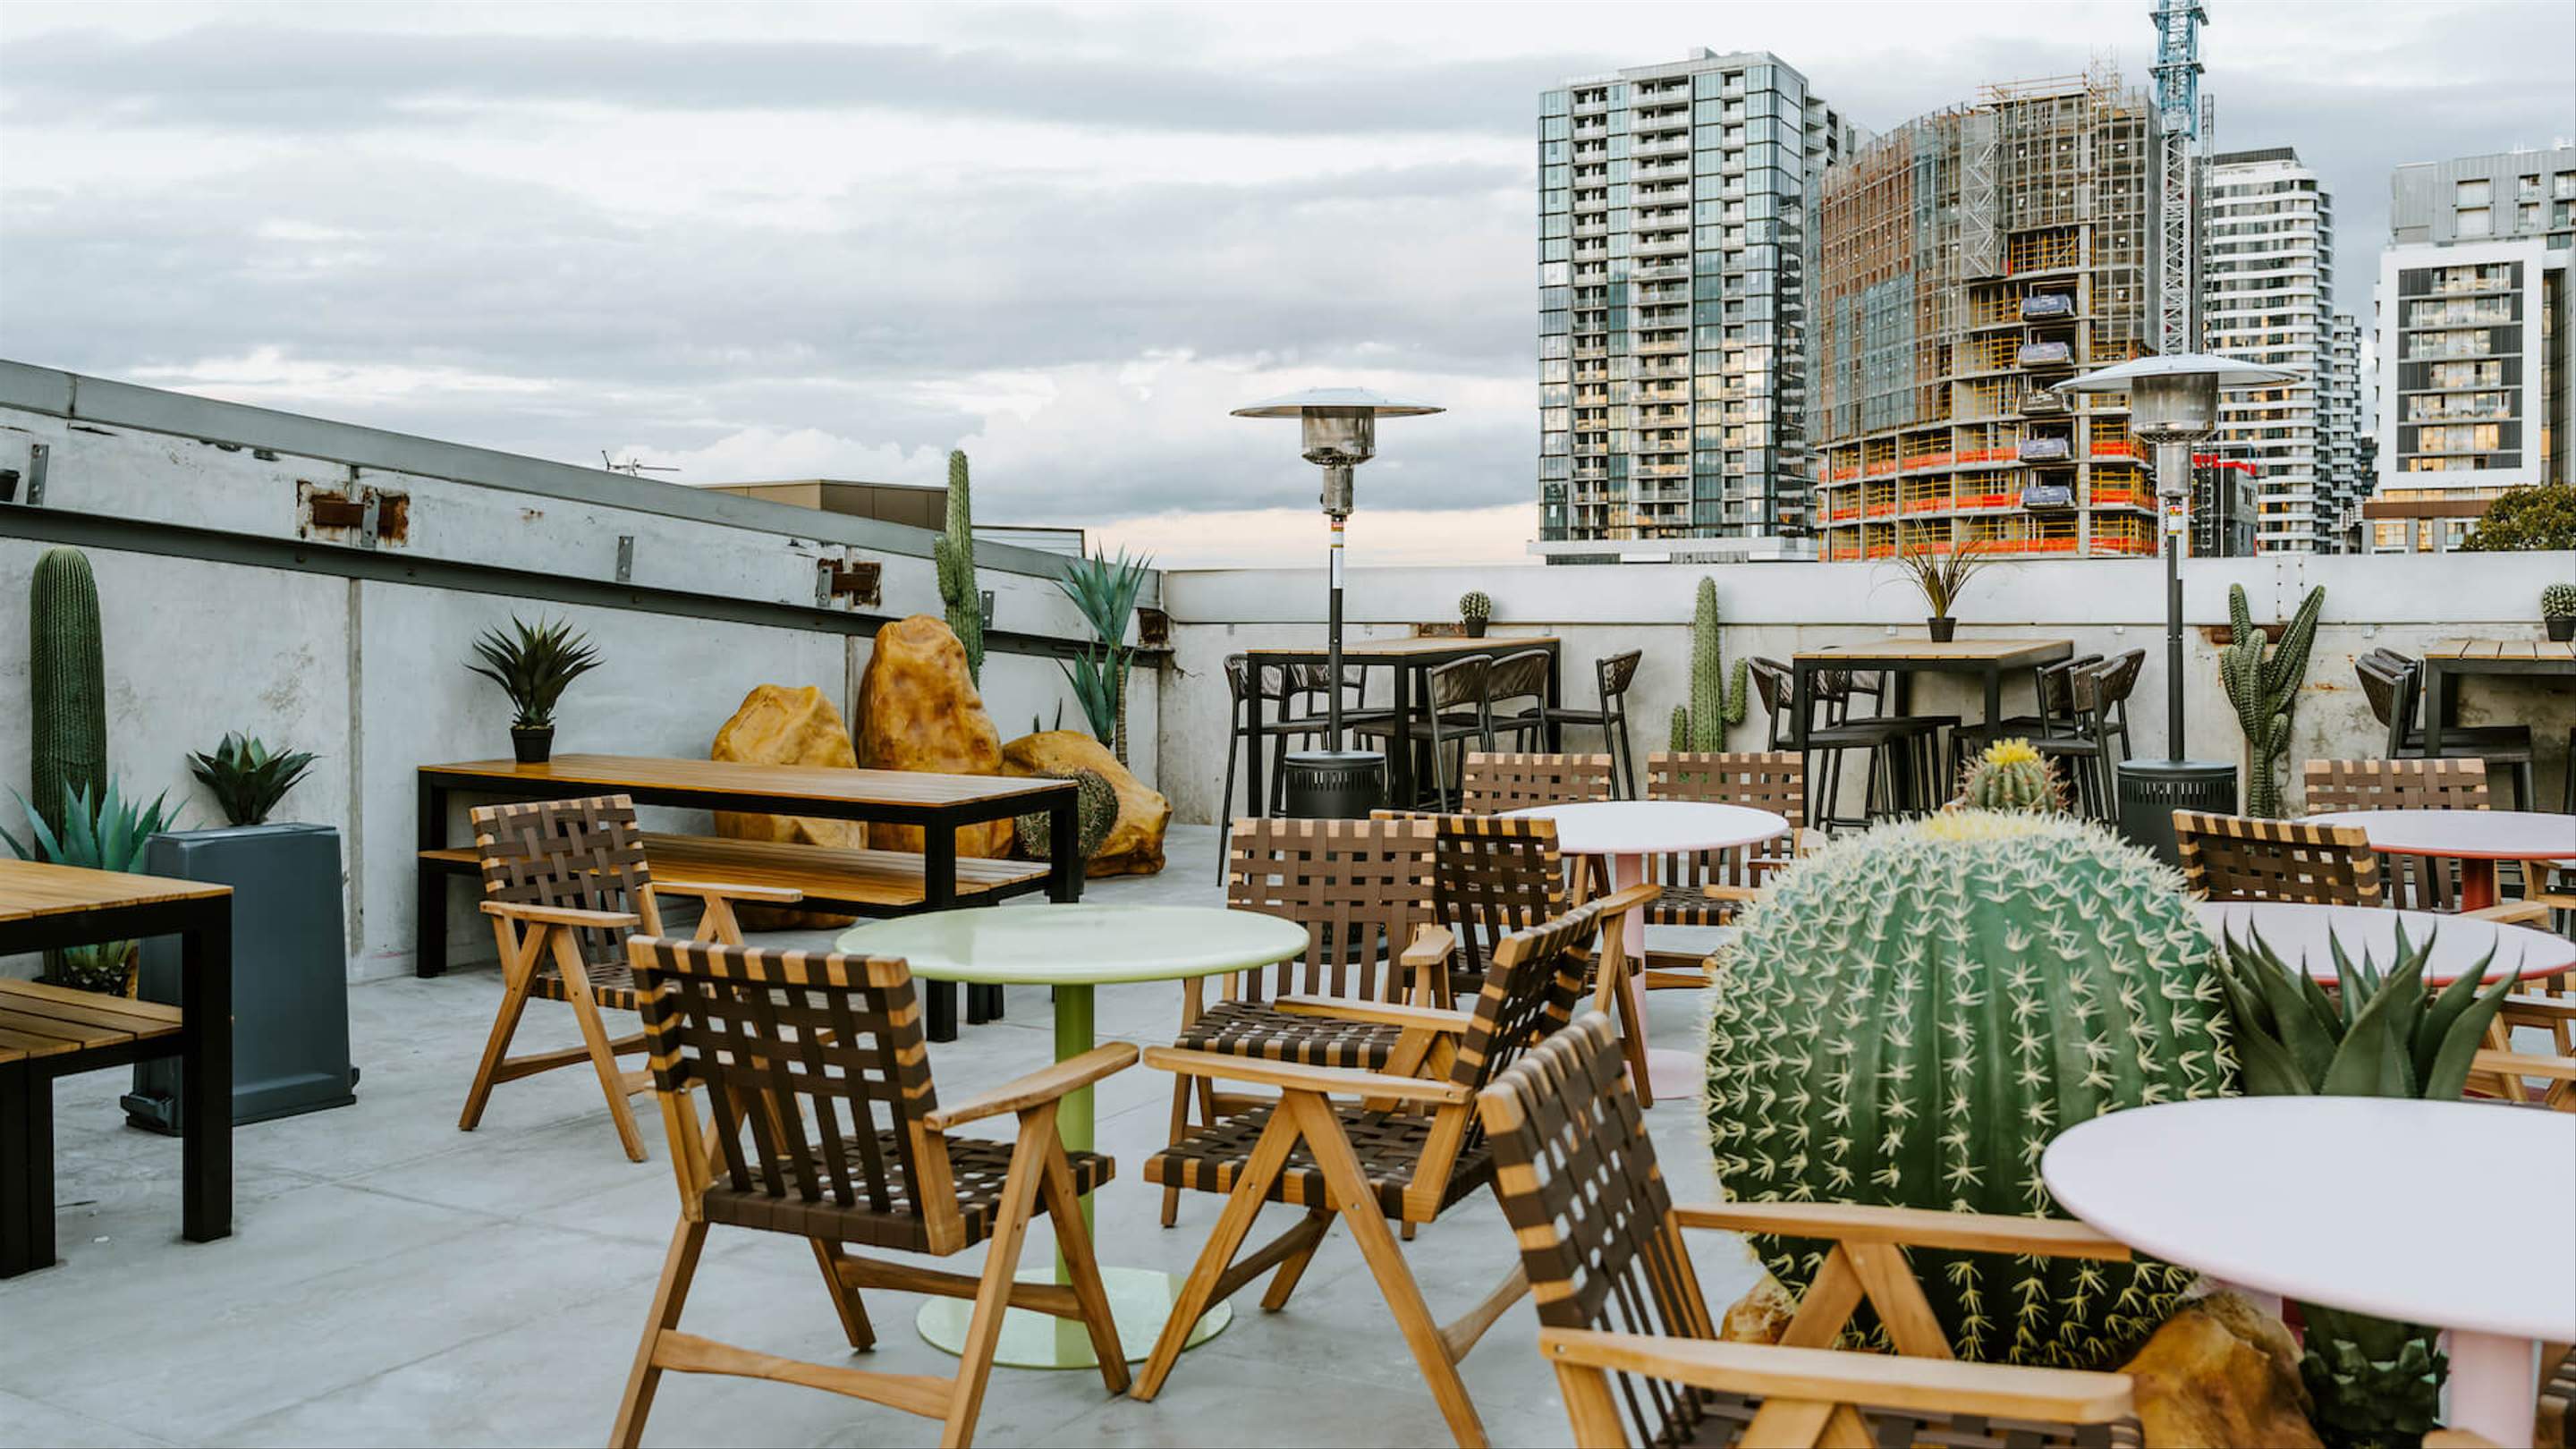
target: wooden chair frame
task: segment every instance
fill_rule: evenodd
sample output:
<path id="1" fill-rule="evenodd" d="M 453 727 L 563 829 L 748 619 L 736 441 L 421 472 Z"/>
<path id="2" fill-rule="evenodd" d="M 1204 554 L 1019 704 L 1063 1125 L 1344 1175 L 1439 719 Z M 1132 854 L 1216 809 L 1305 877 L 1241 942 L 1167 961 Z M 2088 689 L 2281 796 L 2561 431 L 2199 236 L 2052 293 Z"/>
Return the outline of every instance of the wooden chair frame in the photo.
<path id="1" fill-rule="evenodd" d="M 645 1050 L 642 1033 L 611 1039 L 601 1016 L 602 1002 L 582 947 L 629 932 L 662 935 L 658 894 L 694 896 L 704 907 L 695 938 L 739 946 L 742 934 L 731 903 L 793 904 L 803 898 L 796 889 L 652 879 L 630 797 L 612 796 L 477 808 L 472 812 L 486 895 L 479 908 L 493 923 L 503 980 L 502 999 L 459 1119 L 460 1131 L 476 1130 L 496 1084 L 587 1061 L 594 1066 L 625 1153 L 639 1163 L 648 1155 L 627 1099 L 650 1086 L 646 1072 L 621 1072 L 615 1058 Z M 582 1046 L 512 1057 L 507 1050 L 549 960 L 584 1038 Z"/>
<path id="2" fill-rule="evenodd" d="M 1376 1017 L 1447 1037 L 1444 1065 L 1426 1061 L 1422 1075 L 1402 1076 L 1156 1049 L 1145 1051 L 1146 1064 L 1175 1073 L 1255 1084 L 1277 1090 L 1280 1099 L 1250 1152 L 1237 1162 L 1223 1211 L 1175 1302 L 1169 1322 L 1130 1393 L 1145 1402 L 1159 1394 L 1199 1316 L 1266 1272 L 1272 1277 L 1261 1301 L 1264 1312 L 1283 1308 L 1338 1215 L 1347 1224 L 1456 1440 L 1463 1447 L 1489 1442 L 1456 1366 L 1529 1285 L 1517 1265 L 1473 1308 L 1444 1326 L 1434 1319 L 1386 1221 L 1434 1222 L 1447 1204 L 1465 1199 L 1452 1173 L 1474 1137 L 1475 1085 L 1490 1075 L 1496 1057 L 1523 1044 L 1497 1038 L 1513 1029 L 1507 1014 L 1532 1005 L 1509 1000 L 1511 979 L 1526 968 L 1553 965 L 1546 992 L 1569 1003 L 1581 993 L 1583 961 L 1579 942 L 1599 929 L 1602 952 L 1615 951 L 1617 922 L 1653 888 L 1641 886 L 1503 939 L 1473 1013 L 1331 1001 L 1281 1003 L 1289 1009 Z M 1429 1117 L 1425 1140 L 1398 1203 L 1386 1203 L 1368 1177 L 1334 1096 L 1360 1098 L 1364 1111 L 1406 1110 Z M 1263 1247 L 1242 1251 L 1255 1221 L 1272 1196 L 1306 1211 L 1300 1221 Z M 1300 1146 L 1324 1183 L 1321 1199 L 1309 1200 L 1304 1177 L 1287 1173 Z M 1571 1015 L 1549 1006 L 1532 1027 L 1541 1039 Z M 1149 1177 L 1163 1168 L 1160 1156 L 1148 1164 Z"/>
<path id="3" fill-rule="evenodd" d="M 1696 852 L 1658 857 L 1649 870 L 1666 891 L 1646 911 L 1646 924 L 1695 927 L 1731 924 L 1740 907 L 1759 899 L 1767 879 L 1807 850 L 1804 765 L 1794 751 L 1754 752 L 1653 752 L 1647 759 L 1646 799 L 1732 804 L 1773 811 L 1788 819 L 1792 832 L 1780 840 L 1732 850 Z M 1704 989 L 1709 983 L 1702 954 L 1649 951 L 1640 984 L 1646 989 Z"/>
<path id="4" fill-rule="evenodd" d="M 721 1374 L 799 1384 L 942 1421 L 942 1445 L 971 1443 L 1006 1309 L 1014 1307 L 1083 1322 L 1109 1392 L 1125 1390 L 1129 1376 L 1057 1118 L 1063 1098 L 1135 1063 L 1135 1046 L 1114 1042 L 1021 1076 L 952 1107 L 937 1106 L 912 978 L 903 960 L 798 952 L 772 952 L 637 936 L 627 946 L 631 966 L 649 989 L 677 973 L 780 989 L 867 996 L 883 1005 L 869 1046 L 855 1030 L 801 1032 L 772 1062 L 723 1049 L 731 1074 L 766 1076 L 780 1083 L 718 1109 L 730 1121 L 712 1133 L 702 1127 L 692 1092 L 708 1085 L 707 1041 L 743 1041 L 718 1029 L 690 1041 L 691 1026 L 672 994 L 648 994 L 645 1007 L 651 1066 L 681 1197 L 680 1214 L 610 1439 L 626 1449 L 638 1443 L 664 1373 Z M 783 1221 L 735 1226 L 807 1236 L 853 1351 L 869 1351 L 876 1341 L 860 1290 L 876 1288 L 970 1299 L 975 1304 L 954 1378 L 867 1371 L 788 1359 L 685 1333 L 678 1327 L 710 1225 L 707 1201 L 721 1168 L 735 1184 L 767 1180 Z M 979 1274 L 961 1274 L 848 1253 L 840 1235 L 797 1232 L 798 1207 L 818 1219 L 833 1208 L 854 1172 L 839 1147 L 810 1144 L 799 1094 L 824 1083 L 828 1055 L 844 1055 L 841 1088 L 877 1070 L 876 1088 L 894 1099 L 905 1188 L 891 1200 L 920 1226 L 919 1250 L 944 1257 L 972 1246 L 953 1175 L 951 1130 L 990 1117 L 1014 1114 L 1018 1123 Z M 1016 1281 L 1029 1220 L 1041 1210 L 1050 1218 L 1069 1283 Z M 853 1110 L 872 1123 L 866 1087 L 856 1087 Z M 751 1126 L 750 1153 L 739 1138 Z"/>
<path id="5" fill-rule="evenodd" d="M 2376 907 L 2384 904 L 2381 865 L 2360 828 L 2203 813 L 2177 809 L 2172 817 L 2187 890 L 2210 900 L 2280 901 Z"/>

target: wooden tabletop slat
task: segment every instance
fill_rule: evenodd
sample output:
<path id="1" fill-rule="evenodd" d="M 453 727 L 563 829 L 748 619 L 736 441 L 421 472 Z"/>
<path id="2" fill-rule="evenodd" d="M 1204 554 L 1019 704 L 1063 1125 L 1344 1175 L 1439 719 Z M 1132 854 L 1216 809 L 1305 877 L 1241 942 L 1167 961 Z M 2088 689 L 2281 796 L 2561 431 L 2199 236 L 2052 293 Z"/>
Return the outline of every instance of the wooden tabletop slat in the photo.
<path id="1" fill-rule="evenodd" d="M 1845 643 L 1795 651 L 1795 660 L 1840 663 L 1862 659 L 1933 663 L 1998 663 L 2006 666 L 2042 662 L 2071 654 L 2074 642 L 2069 639 L 1988 639 L 1935 641 L 1927 639 L 1894 639 L 1868 643 Z"/>
<path id="2" fill-rule="evenodd" d="M 230 886 L 11 859 L 0 861 L 0 922 L 94 910 L 228 895 Z"/>
<path id="3" fill-rule="evenodd" d="M 2495 661 L 2565 664 L 2576 668 L 2576 641 L 2469 639 L 2448 640 L 2424 650 L 2424 658 L 2453 662 Z"/>
<path id="4" fill-rule="evenodd" d="M 0 1006 L 0 1048 L 14 1050 L 19 1057 L 44 1057 L 104 1046 L 113 1046 L 134 1039 L 135 1033 L 116 1028 L 29 1017 Z"/>
<path id="5" fill-rule="evenodd" d="M 111 996 L 36 981 L 0 980 L 0 1010 L 33 1018 L 118 1029 L 130 1035 L 150 1035 L 178 1029 L 183 1019 L 178 1006 Z"/>
<path id="6" fill-rule="evenodd" d="M 903 807 L 961 805 L 1016 798 L 1064 788 L 1064 781 L 1025 777 L 948 775 L 923 772 L 751 764 L 741 762 L 595 754 L 562 755 L 545 764 L 527 765 L 500 759 L 421 766 L 421 774 L 464 779 L 572 784 L 609 792 L 645 790 L 669 793 L 752 796 L 847 805 Z"/>
<path id="7" fill-rule="evenodd" d="M 1561 645 L 1562 640 L 1555 636 L 1488 635 L 1477 639 L 1460 636 L 1425 636 L 1380 640 L 1346 641 L 1342 650 L 1345 660 L 1394 657 L 1451 652 L 1506 652 L 1520 648 Z M 1251 647 L 1244 652 L 1269 657 L 1325 658 L 1329 652 L 1327 644 Z"/>

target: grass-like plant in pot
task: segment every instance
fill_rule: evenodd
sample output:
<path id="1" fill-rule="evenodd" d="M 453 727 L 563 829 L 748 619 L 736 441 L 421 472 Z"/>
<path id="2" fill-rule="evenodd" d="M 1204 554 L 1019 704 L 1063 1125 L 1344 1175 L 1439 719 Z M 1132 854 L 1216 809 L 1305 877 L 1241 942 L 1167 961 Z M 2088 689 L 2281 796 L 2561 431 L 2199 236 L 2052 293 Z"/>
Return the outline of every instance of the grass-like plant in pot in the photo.
<path id="1" fill-rule="evenodd" d="M 513 615 L 513 634 L 492 628 L 474 643 L 475 654 L 484 662 L 467 667 L 499 684 L 514 706 L 512 733 L 515 759 L 522 764 L 545 763 L 550 757 L 556 708 L 565 689 L 578 677 L 598 667 L 602 661 L 585 636 L 576 632 L 563 620 L 531 626 Z"/>
<path id="2" fill-rule="evenodd" d="M 1932 640 L 1946 642 L 1954 637 L 1956 622 L 1952 610 L 1971 579 L 1993 560 L 1984 541 L 1971 539 L 1947 549 L 1936 550 L 1919 544 L 1905 546 L 1896 560 L 1897 567 L 1921 595 L 1929 611 L 1927 626 Z"/>
<path id="3" fill-rule="evenodd" d="M 318 757 L 306 751 L 269 751 L 261 740 L 229 731 L 214 752 L 190 755 L 191 773 L 213 794 L 229 825 L 247 826 L 264 824 L 283 796 L 303 778 Z"/>
<path id="4" fill-rule="evenodd" d="M 20 859 L 111 872 L 140 871 L 143 843 L 153 835 L 179 828 L 164 793 L 145 806 L 126 799 L 112 778 L 102 793 L 94 797 L 85 787 L 69 788 L 58 829 L 49 826 L 41 813 L 23 796 L 14 792 L 30 832 L 26 841 L 0 830 L 0 837 Z M 139 942 L 124 941 L 66 948 L 48 955 L 45 980 L 77 989 L 119 996 L 131 994 Z"/>
<path id="5" fill-rule="evenodd" d="M 2231 932 L 2215 965 L 2245 1095 L 2340 1095 L 2457 1100 L 2465 1089 L 2475 1053 L 2516 982 L 2512 972 L 2482 985 L 2493 952 L 2436 993 L 2422 980 L 2433 942 L 2412 943 L 2401 923 L 2396 929 L 2396 964 L 2384 973 L 2365 955 L 2355 960 L 2330 936 L 2338 989 L 2330 995 L 2304 970 L 2286 963 L 2255 933 L 2240 942 Z M 2300 1374 L 2315 1402 L 2315 1425 L 2330 1446 L 2413 1445 L 2434 1426 L 2446 1360 L 2436 1347 L 2439 1329 L 2301 1302 L 2306 1335 Z"/>
<path id="6" fill-rule="evenodd" d="M 1492 614 L 1492 600 L 1485 591 L 1471 590 L 1461 595 L 1458 605 L 1464 633 L 1469 637 L 1483 637 Z"/>
<path id="7" fill-rule="evenodd" d="M 2566 642 L 2576 638 L 2576 583 L 2559 582 L 2546 585 L 2540 596 L 2540 610 L 2548 638 L 2553 641 Z"/>

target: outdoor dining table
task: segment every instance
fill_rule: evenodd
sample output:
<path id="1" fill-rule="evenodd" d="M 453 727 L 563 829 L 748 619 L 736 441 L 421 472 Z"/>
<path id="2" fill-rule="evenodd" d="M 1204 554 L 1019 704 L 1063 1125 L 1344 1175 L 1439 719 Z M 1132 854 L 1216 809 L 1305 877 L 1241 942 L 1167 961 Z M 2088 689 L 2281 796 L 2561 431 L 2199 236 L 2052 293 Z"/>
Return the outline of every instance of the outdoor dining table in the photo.
<path id="1" fill-rule="evenodd" d="M 2055 1200 L 2087 1224 L 2143 1253 L 2258 1292 L 2450 1330 L 2449 1424 L 2505 1445 L 2532 1443 L 2536 1397 L 2535 1343 L 2576 1341 L 2576 1234 L 2558 1230 L 2510 1234 L 2510 1254 L 2464 1253 L 2460 1234 L 2430 1229 L 2498 1209 L 2535 1224 L 2576 1222 L 2576 1115 L 2505 1105 L 2344 1096 L 2269 1096 L 2186 1101 L 2111 1112 L 2076 1125 L 2053 1140 L 2042 1155 L 2042 1177 Z"/>
<path id="2" fill-rule="evenodd" d="M 842 953 L 904 958 L 917 979 L 992 985 L 1043 985 L 1053 988 L 1056 1061 L 1090 1052 L 1095 1043 L 1094 988 L 1098 985 L 1180 980 L 1266 966 L 1303 955 L 1309 946 L 1305 927 L 1257 912 L 1165 905 L 1049 904 L 949 911 L 860 924 L 836 939 Z M 1177 1294 L 1169 1273 L 1104 1265 L 1101 1270 L 1122 1347 L 1129 1359 L 1145 1359 L 1158 1339 Z M 1017 1308 L 1007 1311 L 994 1361 L 1018 1367 L 1089 1367 L 1098 1361 L 1081 1323 Z M 926 1341 L 952 1354 L 961 1350 L 974 1306 L 966 1300 L 934 1298 L 921 1309 L 916 1325 Z M 1084 1087 L 1064 1096 L 1056 1122 L 1067 1150 L 1091 1150 L 1095 1140 L 1094 1088 Z M 1201 1317 L 1186 1346 L 1202 1343 L 1229 1323 L 1232 1310 L 1221 1303 Z M 1051 1281 L 1068 1282 L 1060 1254 Z"/>
<path id="3" fill-rule="evenodd" d="M 2511 676 L 2560 675 L 2576 677 L 2576 642 L 2457 639 L 2427 649 L 2423 655 L 2425 756 L 2440 759 L 2452 677 L 2464 675 Z"/>
<path id="4" fill-rule="evenodd" d="M 1341 655 L 1346 669 L 1388 668 L 1392 673 L 1394 728 L 1388 759 L 1388 801 L 1401 806 L 1413 800 L 1413 767 L 1408 722 L 1429 710 L 1427 672 L 1434 667 L 1477 654 L 1499 655 L 1534 648 L 1547 652 L 1547 702 L 1552 706 L 1563 704 L 1561 640 L 1551 635 L 1433 636 L 1344 642 Z M 1323 662 L 1328 656 L 1328 646 L 1320 642 L 1310 645 L 1258 648 L 1245 651 L 1245 678 L 1259 682 L 1265 669 Z M 1244 814 L 1255 817 L 1268 814 L 1262 749 L 1246 752 Z M 1263 699 L 1260 688 L 1246 690 L 1251 737 L 1261 739 Z M 1561 748 L 1561 725 L 1552 721 L 1544 725 L 1547 750 Z"/>
<path id="5" fill-rule="evenodd" d="M 2333 947 L 2338 943 L 2347 958 L 2367 961 L 2384 973 L 2396 958 L 2396 937 L 2401 929 L 2412 946 L 2431 945 L 2424 978 L 2428 985 L 2443 986 L 2486 961 L 2482 979 L 2491 982 L 2507 975 L 2528 981 L 2576 969 L 2576 942 L 2551 932 L 2448 913 L 2309 903 L 2204 901 L 2196 904 L 2200 917 L 2212 933 L 2242 941 L 2257 936 L 2283 962 L 2300 968 L 2321 985 L 2340 979 Z"/>
<path id="6" fill-rule="evenodd" d="M 1911 713 L 1911 676 L 1919 672 L 1973 675 L 1981 683 L 1984 712 L 1981 723 L 1990 724 L 2002 718 L 2002 683 L 2006 674 L 2031 673 L 2035 684 L 2038 669 L 2073 657 L 2074 641 L 2062 638 L 1949 640 L 1895 639 L 1825 646 L 1794 653 L 1790 747 L 1803 750 L 1811 713 L 1814 676 L 1821 671 L 1889 671 L 1896 689 L 1887 706 L 1891 714 Z"/>
<path id="7" fill-rule="evenodd" d="M 1613 893 L 1644 881 L 1648 857 L 1739 848 L 1778 838 L 1791 830 L 1788 820 L 1776 812 L 1719 803 L 1665 800 L 1580 802 L 1510 811 L 1514 817 L 1551 819 L 1556 825 L 1560 855 L 1594 857 L 1606 861 L 1609 877 L 1606 888 Z M 1704 1062 L 1688 1052 L 1647 1048 L 1647 1106 L 1655 1096 L 1688 1095 L 1705 1071 Z M 1624 988 L 1630 993 L 1631 1018 L 1643 1026 L 1642 996 L 1645 914 L 1642 906 L 1630 910 L 1623 929 L 1623 948 L 1629 959 Z"/>
<path id="8" fill-rule="evenodd" d="M 2497 905 L 2496 863 L 2503 860 L 2576 862 L 2576 815 L 2543 812 L 2440 809 L 2399 809 L 2335 812 L 2306 816 L 2302 824 L 2358 827 L 2364 831 L 2374 852 L 2456 859 L 2460 861 L 2460 907 L 2465 912 Z"/>

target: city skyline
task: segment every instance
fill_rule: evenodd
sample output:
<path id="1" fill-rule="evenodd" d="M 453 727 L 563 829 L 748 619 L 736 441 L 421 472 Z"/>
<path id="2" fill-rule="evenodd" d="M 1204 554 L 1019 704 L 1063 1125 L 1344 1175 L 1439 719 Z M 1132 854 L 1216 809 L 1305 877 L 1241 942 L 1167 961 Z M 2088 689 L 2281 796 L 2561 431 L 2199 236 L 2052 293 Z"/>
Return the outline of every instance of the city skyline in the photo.
<path id="1" fill-rule="evenodd" d="M 1541 8 L 1371 10 L 1365 38 L 1287 35 L 1259 8 L 694 11 L 464 7 L 402 15 L 302 7 L 8 7 L 0 35 L 18 61 L 0 82 L 0 353 L 39 363 L 585 463 L 606 449 L 680 467 L 690 483 L 817 475 L 931 482 L 949 445 L 976 456 L 980 510 L 997 522 L 1120 519 L 1105 534 L 1159 545 L 1175 563 L 1260 556 L 1282 519 L 1311 520 L 1312 478 L 1225 409 L 1309 382 L 1356 380 L 1446 403 L 1451 413 L 1391 436 L 1352 525 L 1361 556 L 1521 559 L 1531 533 L 1530 101 L 1569 75 L 1676 61 L 1696 47 L 1775 52 L 1857 126 L 1886 129 L 2001 78 L 2080 72 L 2101 52 L 2142 81 L 2152 37 L 2140 4 L 1841 8 L 1817 16 L 1622 9 L 1575 50 Z M 2395 165 L 2548 143 L 2572 131 L 2565 8 L 2217 4 L 2205 42 L 2220 150 L 2294 145 L 2336 193 L 2343 267 L 2335 308 L 2366 318 Z"/>

